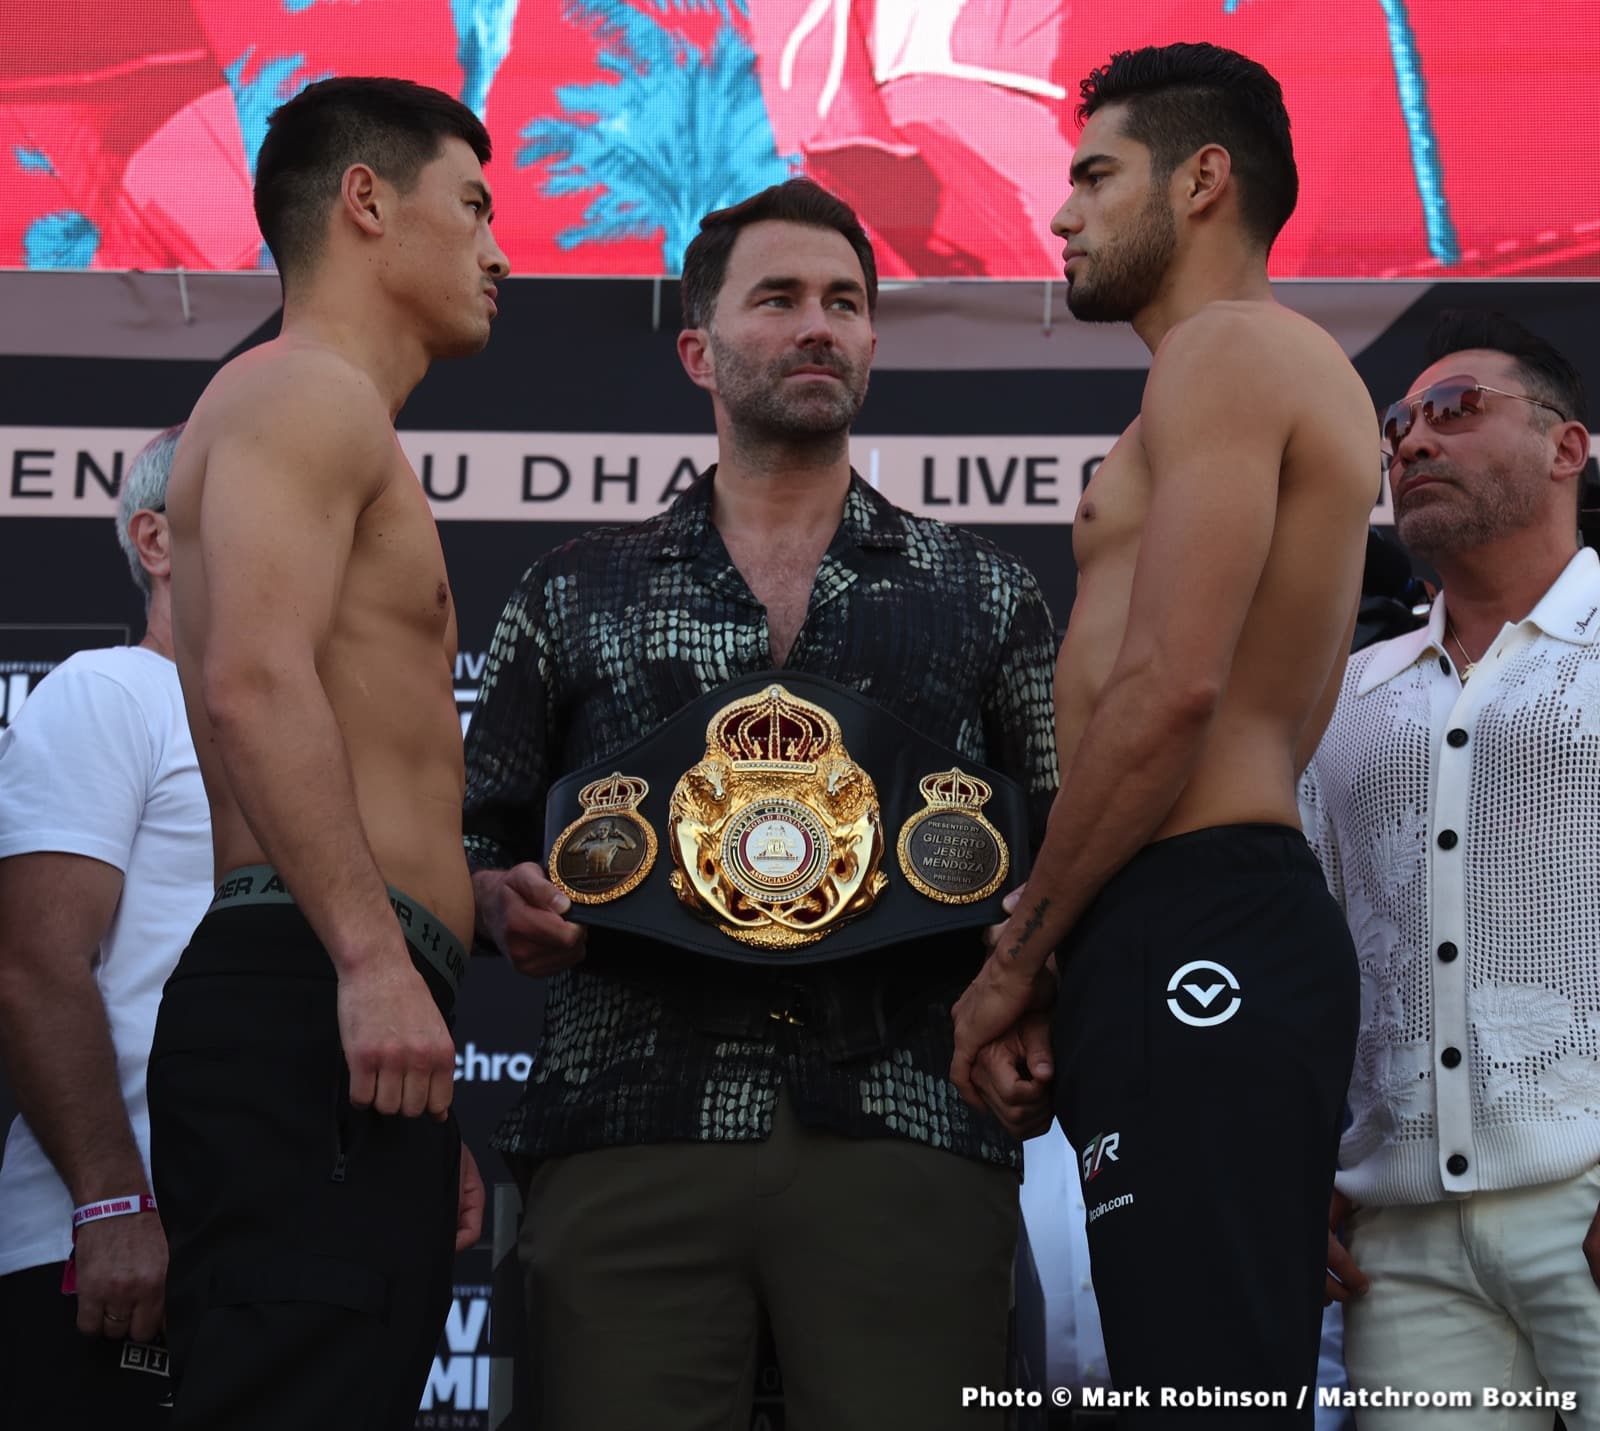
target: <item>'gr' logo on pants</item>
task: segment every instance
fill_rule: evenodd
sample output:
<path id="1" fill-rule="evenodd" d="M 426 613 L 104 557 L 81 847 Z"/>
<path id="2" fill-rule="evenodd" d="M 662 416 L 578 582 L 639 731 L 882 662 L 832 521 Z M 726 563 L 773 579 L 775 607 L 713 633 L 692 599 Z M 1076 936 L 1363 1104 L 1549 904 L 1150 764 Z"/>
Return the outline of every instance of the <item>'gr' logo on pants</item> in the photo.
<path id="1" fill-rule="evenodd" d="M 1102 1135 L 1097 1135 L 1086 1144 L 1081 1155 L 1084 1182 L 1092 1181 L 1103 1169 L 1103 1165 L 1106 1160 L 1114 1162 L 1119 1161 L 1116 1150 L 1120 1140 L 1120 1133 L 1113 1132 Z"/>
<path id="2" fill-rule="evenodd" d="M 1208 960 L 1194 960 L 1180 967 L 1171 977 L 1167 986 L 1167 1007 L 1176 1019 L 1191 1027 L 1210 1027 L 1222 1024 L 1232 1018 L 1242 1003 L 1239 982 L 1231 971 L 1221 964 Z"/>

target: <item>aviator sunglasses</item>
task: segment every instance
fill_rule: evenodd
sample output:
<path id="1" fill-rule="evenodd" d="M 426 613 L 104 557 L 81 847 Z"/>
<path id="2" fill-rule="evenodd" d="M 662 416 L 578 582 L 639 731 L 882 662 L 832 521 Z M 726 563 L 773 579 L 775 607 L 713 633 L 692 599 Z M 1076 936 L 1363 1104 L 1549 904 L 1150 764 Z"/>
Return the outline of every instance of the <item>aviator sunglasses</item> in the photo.
<path id="1" fill-rule="evenodd" d="M 1484 394 L 1492 394 L 1547 408 L 1565 421 L 1564 413 L 1547 401 L 1482 385 L 1468 375 L 1443 379 L 1389 406 L 1384 414 L 1382 427 L 1384 460 L 1392 463 L 1399 445 L 1413 427 L 1418 409 L 1428 425 L 1435 430 L 1446 434 L 1463 429 L 1484 410 Z"/>

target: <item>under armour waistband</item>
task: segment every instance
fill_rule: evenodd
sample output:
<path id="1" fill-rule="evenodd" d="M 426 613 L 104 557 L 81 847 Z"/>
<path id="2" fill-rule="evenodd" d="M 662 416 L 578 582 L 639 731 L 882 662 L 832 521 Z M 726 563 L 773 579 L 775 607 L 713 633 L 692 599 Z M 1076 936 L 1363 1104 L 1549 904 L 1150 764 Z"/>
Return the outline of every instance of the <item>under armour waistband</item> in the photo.
<path id="1" fill-rule="evenodd" d="M 468 951 L 437 916 L 403 891 L 387 885 L 388 897 L 409 947 L 438 974 L 455 997 L 466 974 Z M 270 865 L 255 865 L 229 870 L 219 884 L 209 910 L 256 905 L 297 904 L 280 874 Z"/>

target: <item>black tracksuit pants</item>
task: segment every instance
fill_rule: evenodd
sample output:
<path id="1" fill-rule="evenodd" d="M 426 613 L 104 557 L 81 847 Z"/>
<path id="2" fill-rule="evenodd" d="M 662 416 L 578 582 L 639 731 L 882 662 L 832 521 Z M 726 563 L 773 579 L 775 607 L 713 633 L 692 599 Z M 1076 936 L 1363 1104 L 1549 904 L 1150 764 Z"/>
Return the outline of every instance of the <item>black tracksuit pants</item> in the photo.
<path id="1" fill-rule="evenodd" d="M 1146 1394 L 1150 1406 L 1127 1410 L 1119 1424 L 1269 1428 L 1312 1426 L 1331 1187 L 1359 1014 L 1359 978 L 1348 927 L 1301 832 L 1274 824 L 1201 830 L 1148 845 L 1106 886 L 1063 948 L 1055 1044 L 1058 1116 L 1080 1158 L 1093 1276 L 1114 1386 Z M 1225 1392 L 1284 1392 L 1287 1408 L 1245 1409 Z M 1193 1396 L 1189 1404 L 1161 1406 L 1163 1389 Z"/>
<path id="2" fill-rule="evenodd" d="M 335 970 L 303 915 L 292 905 L 213 910 L 198 927 L 164 992 L 149 1070 L 153 1179 L 170 1250 L 167 1311 L 177 1395 L 173 1431 L 278 1431 L 291 1426 L 382 1429 L 411 1428 L 451 1297 L 460 1149 L 454 1119 L 388 1117 L 352 1108 L 337 1023 Z"/>

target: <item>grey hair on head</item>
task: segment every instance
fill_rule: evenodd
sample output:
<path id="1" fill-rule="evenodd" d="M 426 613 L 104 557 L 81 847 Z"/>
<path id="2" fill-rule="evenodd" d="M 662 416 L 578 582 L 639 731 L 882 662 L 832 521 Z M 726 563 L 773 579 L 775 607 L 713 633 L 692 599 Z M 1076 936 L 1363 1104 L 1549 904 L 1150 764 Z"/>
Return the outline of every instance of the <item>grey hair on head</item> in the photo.
<path id="1" fill-rule="evenodd" d="M 167 487 L 176 448 L 186 425 L 180 424 L 164 430 L 148 443 L 135 457 L 125 473 L 120 490 L 117 519 L 117 538 L 128 561 L 133 579 L 148 604 L 151 596 L 151 581 L 129 531 L 129 524 L 133 515 L 140 510 L 164 511 Z"/>

